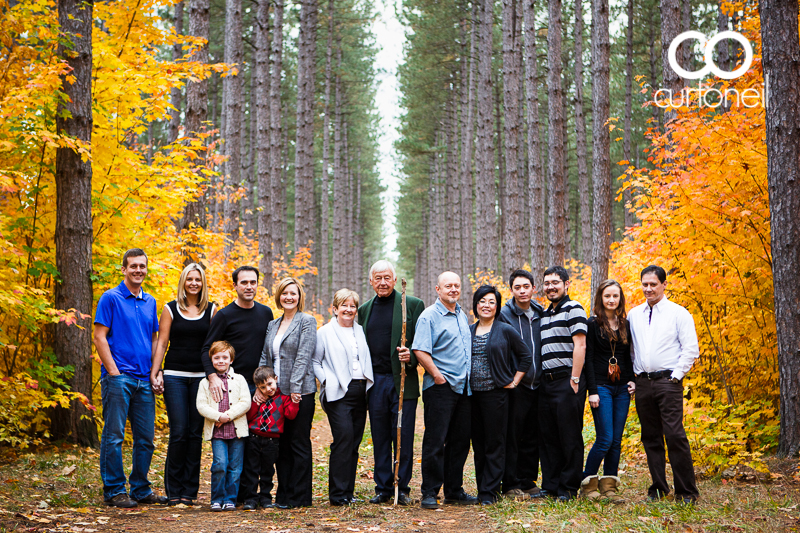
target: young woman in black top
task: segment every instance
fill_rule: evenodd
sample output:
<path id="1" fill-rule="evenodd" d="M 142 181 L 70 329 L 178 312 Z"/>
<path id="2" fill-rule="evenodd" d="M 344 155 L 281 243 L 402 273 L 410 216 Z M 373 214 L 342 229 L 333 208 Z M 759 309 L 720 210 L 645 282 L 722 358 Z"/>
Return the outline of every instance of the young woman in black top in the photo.
<path id="1" fill-rule="evenodd" d="M 160 320 L 157 348 L 153 358 L 150 379 L 153 392 L 163 394 L 169 422 L 170 432 L 165 469 L 165 489 L 171 505 L 183 504 L 192 505 L 198 494 L 204 419 L 197 411 L 196 400 L 199 385 L 205 376 L 201 355 L 203 345 L 210 326 L 211 319 L 216 310 L 214 304 L 209 302 L 208 289 L 204 272 L 199 264 L 191 263 L 182 270 L 178 285 L 177 298 L 164 306 Z"/>
<path id="2" fill-rule="evenodd" d="M 631 396 L 635 390 L 634 376 L 630 354 L 631 334 L 626 315 L 624 294 L 619 283 L 613 280 L 606 280 L 601 283 L 595 295 L 593 315 L 588 322 L 585 370 L 589 400 L 596 429 L 596 439 L 587 457 L 581 488 L 582 495 L 590 498 L 605 497 L 617 503 L 622 501 L 616 493 L 619 482 L 618 473 L 621 451 L 621 441 L 628 414 Z M 603 461 L 603 477 L 596 476 Z"/>

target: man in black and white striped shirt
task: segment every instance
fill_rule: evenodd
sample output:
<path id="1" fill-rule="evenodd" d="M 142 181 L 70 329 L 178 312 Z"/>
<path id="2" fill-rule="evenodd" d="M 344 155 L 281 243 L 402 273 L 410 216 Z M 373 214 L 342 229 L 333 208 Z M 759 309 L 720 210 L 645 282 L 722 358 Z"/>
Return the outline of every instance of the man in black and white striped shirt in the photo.
<path id="1" fill-rule="evenodd" d="M 587 324 L 586 314 L 582 306 L 568 297 L 569 275 L 562 266 L 552 266 L 544 272 L 544 284 L 545 294 L 551 303 L 541 319 L 541 349 L 543 373 L 539 395 L 539 430 L 542 437 L 540 448 L 542 476 L 542 488 L 538 497 L 550 497 L 565 501 L 575 498 L 580 487 L 584 448 L 582 429 L 586 382 L 582 374 L 585 356 Z"/>

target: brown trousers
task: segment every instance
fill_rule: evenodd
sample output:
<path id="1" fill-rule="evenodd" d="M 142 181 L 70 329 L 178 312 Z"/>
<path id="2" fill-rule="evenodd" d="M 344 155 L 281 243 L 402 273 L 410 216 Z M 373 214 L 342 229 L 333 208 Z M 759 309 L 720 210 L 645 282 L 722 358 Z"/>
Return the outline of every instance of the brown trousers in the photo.
<path id="1" fill-rule="evenodd" d="M 664 497 L 670 491 L 666 476 L 665 440 L 673 473 L 675 496 L 695 499 L 700 495 L 697 487 L 690 447 L 683 425 L 683 383 L 670 383 L 666 377 L 654 380 L 641 376 L 636 378 L 636 409 L 640 420 L 642 433 L 641 438 L 645 450 L 652 483 L 648 490 L 648 495 Z"/>

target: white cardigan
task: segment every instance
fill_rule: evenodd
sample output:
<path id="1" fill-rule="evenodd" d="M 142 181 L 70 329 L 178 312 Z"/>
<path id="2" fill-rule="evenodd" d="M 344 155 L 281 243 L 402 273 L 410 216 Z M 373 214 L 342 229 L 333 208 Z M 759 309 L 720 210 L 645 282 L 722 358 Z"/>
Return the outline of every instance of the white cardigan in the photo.
<path id="1" fill-rule="evenodd" d="M 317 331 L 317 339 L 315 351 L 312 361 L 315 375 L 320 383 L 320 400 L 335 401 L 343 398 L 347 392 L 352 376 L 351 354 L 353 330 L 355 334 L 362 371 L 367 381 L 367 390 L 373 385 L 373 373 L 371 359 L 366 339 L 361 325 L 354 324 L 353 329 L 341 327 L 335 317 Z"/>
<path id="2" fill-rule="evenodd" d="M 248 436 L 248 424 L 246 415 L 250 408 L 251 398 L 248 384 L 242 375 L 234 373 L 233 366 L 228 369 L 228 383 L 229 409 L 224 413 L 233 421 L 237 437 L 242 438 Z M 223 413 L 219 412 L 219 404 L 213 401 L 210 394 L 208 378 L 204 378 L 200 383 L 196 400 L 196 405 L 199 413 L 205 418 L 204 429 L 204 440 L 211 440 L 215 424 Z"/>

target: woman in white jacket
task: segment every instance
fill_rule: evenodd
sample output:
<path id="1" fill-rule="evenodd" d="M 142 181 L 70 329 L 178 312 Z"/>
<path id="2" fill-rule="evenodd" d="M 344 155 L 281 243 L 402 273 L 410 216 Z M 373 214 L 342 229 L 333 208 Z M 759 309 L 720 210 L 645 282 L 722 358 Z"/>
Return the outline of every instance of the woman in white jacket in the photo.
<path id="1" fill-rule="evenodd" d="M 358 449 L 362 439 L 367 415 L 367 391 L 373 384 L 372 366 L 369 350 L 362 327 L 355 322 L 359 301 L 358 293 L 348 289 L 341 289 L 334 294 L 333 305 L 334 319 L 317 331 L 317 341 L 313 362 L 314 372 L 320 383 L 320 402 L 328 416 L 333 439 L 330 449 L 329 472 L 329 502 L 333 506 L 351 505 L 354 501 L 354 489 L 358 458 Z"/>

